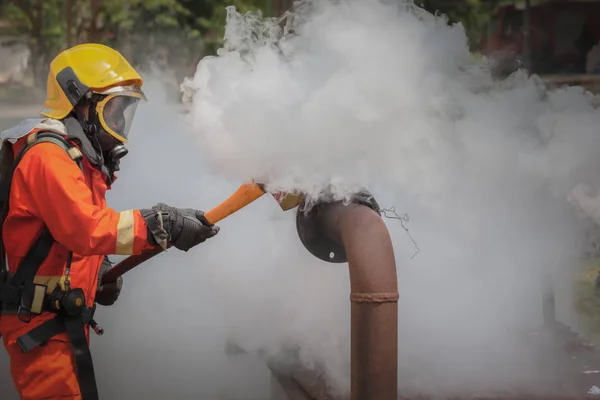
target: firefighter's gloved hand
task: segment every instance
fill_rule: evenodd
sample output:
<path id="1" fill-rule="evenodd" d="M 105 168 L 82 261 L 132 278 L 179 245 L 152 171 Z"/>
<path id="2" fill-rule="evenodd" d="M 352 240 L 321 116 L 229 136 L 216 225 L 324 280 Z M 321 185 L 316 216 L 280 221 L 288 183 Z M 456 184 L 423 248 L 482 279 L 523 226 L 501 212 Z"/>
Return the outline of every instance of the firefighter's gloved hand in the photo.
<path id="1" fill-rule="evenodd" d="M 152 245 L 159 245 L 166 249 L 167 243 L 171 243 L 178 249 L 186 251 L 210 238 L 214 237 L 219 231 L 219 227 L 208 223 L 204 217 L 204 212 L 200 210 L 175 208 L 162 203 L 159 203 L 151 209 L 140 210 L 143 217 L 148 225 L 149 235 L 149 240 Z"/>
<path id="2" fill-rule="evenodd" d="M 113 282 L 102 285 L 102 279 L 104 275 L 107 271 L 111 269 L 111 263 L 106 256 L 101 266 L 98 278 L 99 278 L 95 299 L 98 304 L 105 306 L 110 306 L 114 304 L 118 298 L 120 294 L 122 288 L 123 280 L 122 276 L 119 276 L 115 283 Z"/>

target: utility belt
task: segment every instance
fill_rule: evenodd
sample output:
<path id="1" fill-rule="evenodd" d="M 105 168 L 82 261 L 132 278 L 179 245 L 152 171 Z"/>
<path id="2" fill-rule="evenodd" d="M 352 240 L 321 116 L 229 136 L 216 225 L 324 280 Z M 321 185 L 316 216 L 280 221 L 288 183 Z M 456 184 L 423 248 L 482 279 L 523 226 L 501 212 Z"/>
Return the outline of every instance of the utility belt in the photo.
<path id="1" fill-rule="evenodd" d="M 22 289 L 16 289 L 12 286 L 5 283 L 11 280 L 13 276 L 11 273 L 0 274 L 0 314 L 7 315 L 17 315 L 20 321 L 27 323 L 31 321 L 32 315 L 36 316 L 46 312 L 57 314 L 57 317 L 79 319 L 85 325 L 89 325 L 97 335 L 102 335 L 105 331 L 94 321 L 94 316 L 96 308 L 96 303 L 91 307 L 86 306 L 86 301 L 84 292 L 81 288 L 63 290 L 59 284 L 56 284 L 55 288 L 51 293 L 47 294 L 47 286 L 43 284 L 34 283 L 33 297 L 29 302 L 22 294 Z M 26 334 L 17 339 L 23 351 L 31 350 L 26 345 L 24 349 L 22 344 L 28 334 Z M 19 340 L 24 337 L 23 341 Z"/>
<path id="2" fill-rule="evenodd" d="M 27 323 L 31 321 L 32 315 L 39 315 L 44 311 L 56 314 L 54 318 L 46 321 L 17 338 L 16 342 L 24 353 L 28 352 L 44 344 L 57 335 L 66 332 L 70 340 L 74 352 L 77 369 L 77 376 L 83 400 L 99 400 L 92 359 L 87 340 L 85 328 L 89 324 L 96 334 L 101 335 L 105 332 L 94 320 L 96 304 L 91 307 L 86 306 L 85 295 L 81 288 L 70 289 L 72 288 L 63 289 L 57 284 L 54 290 L 48 294 L 45 285 L 34 284 L 33 296 L 29 300 L 24 294 L 24 288 L 16 288 L 9 283 L 14 276 L 9 273 L 4 273 L 0 280 L 0 309 L 2 315 L 17 315 L 20 321 Z"/>

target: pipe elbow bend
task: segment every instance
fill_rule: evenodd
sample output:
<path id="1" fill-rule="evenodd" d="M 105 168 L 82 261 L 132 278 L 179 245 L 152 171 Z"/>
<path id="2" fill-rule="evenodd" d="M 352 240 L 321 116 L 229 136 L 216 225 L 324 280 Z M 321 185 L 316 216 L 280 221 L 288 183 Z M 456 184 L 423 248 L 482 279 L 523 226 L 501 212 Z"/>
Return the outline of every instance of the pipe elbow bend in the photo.
<path id="1" fill-rule="evenodd" d="M 344 205 L 342 201 L 331 201 L 326 198 L 318 202 L 307 211 L 303 211 L 305 207 L 305 201 L 297 208 L 296 226 L 299 237 L 305 248 L 316 257 L 324 261 L 334 263 L 344 263 L 348 261 L 346 251 L 336 229 L 332 229 L 335 224 L 333 214 L 337 211 L 355 206 L 363 206 L 370 209 L 368 213 L 357 213 L 360 222 L 369 226 L 378 227 L 372 229 L 380 229 L 378 224 L 384 224 L 381 218 L 381 209 L 373 195 L 368 190 L 364 189 L 352 195 L 349 205 Z M 371 210 L 376 211 L 376 216 Z"/>

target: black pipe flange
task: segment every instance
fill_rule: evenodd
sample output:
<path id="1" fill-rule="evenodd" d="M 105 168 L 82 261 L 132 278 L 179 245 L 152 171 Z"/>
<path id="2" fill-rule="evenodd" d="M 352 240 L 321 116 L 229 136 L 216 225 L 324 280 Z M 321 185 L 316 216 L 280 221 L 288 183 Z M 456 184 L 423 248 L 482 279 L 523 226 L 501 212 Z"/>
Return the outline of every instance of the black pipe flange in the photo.
<path id="1" fill-rule="evenodd" d="M 326 226 L 323 218 L 329 207 L 342 203 L 342 201 L 331 201 L 326 198 L 331 196 L 324 196 L 316 204 L 306 211 L 302 211 L 305 209 L 305 200 L 298 208 L 296 218 L 296 225 L 298 234 L 301 241 L 305 248 L 314 256 L 324 261 L 334 263 L 343 263 L 347 262 L 347 257 L 345 249 L 339 238 L 332 234 Z M 363 205 L 372 209 L 381 215 L 381 211 L 377 202 L 371 193 L 366 190 L 363 190 L 352 195 L 350 203 Z"/>

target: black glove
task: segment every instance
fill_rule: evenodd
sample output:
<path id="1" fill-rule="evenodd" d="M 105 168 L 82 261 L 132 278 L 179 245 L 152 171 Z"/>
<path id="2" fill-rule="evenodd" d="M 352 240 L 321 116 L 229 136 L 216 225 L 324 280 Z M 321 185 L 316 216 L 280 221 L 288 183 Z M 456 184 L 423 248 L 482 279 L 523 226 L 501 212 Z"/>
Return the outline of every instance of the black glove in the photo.
<path id="1" fill-rule="evenodd" d="M 216 235 L 219 231 L 219 227 L 208 223 L 204 217 L 204 212 L 200 210 L 175 208 L 162 203 L 159 203 L 151 209 L 144 209 L 140 211 L 148 226 L 149 233 L 148 234 L 149 242 L 153 245 L 159 245 L 166 248 L 168 242 L 172 243 L 175 247 L 186 252 L 193 247 Z"/>
<path id="2" fill-rule="evenodd" d="M 122 288 L 123 280 L 122 276 L 119 276 L 116 282 L 113 282 L 102 285 L 102 279 L 104 275 L 107 271 L 111 269 L 112 264 L 108 258 L 109 257 L 105 257 L 101 266 L 98 277 L 99 281 L 98 282 L 95 299 L 98 304 L 105 306 L 110 306 L 114 304 L 118 298 L 120 294 Z"/>

